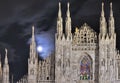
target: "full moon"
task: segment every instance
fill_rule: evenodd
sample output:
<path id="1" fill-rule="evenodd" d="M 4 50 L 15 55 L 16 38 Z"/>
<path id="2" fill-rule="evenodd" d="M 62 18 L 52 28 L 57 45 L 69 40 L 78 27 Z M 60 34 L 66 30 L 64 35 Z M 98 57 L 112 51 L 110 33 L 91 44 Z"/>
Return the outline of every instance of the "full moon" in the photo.
<path id="1" fill-rule="evenodd" d="M 38 46 L 37 49 L 38 52 L 42 52 L 43 49 L 42 46 Z"/>

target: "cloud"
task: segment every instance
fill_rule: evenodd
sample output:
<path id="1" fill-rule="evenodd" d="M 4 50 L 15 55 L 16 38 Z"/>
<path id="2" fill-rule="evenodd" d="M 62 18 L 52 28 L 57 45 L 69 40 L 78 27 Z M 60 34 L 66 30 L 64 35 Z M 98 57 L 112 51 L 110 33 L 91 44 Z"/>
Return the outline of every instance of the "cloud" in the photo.
<path id="1" fill-rule="evenodd" d="M 41 51 L 43 52 L 40 52 L 38 51 L 40 57 L 45 59 L 45 58 L 51 54 L 53 51 L 54 53 L 54 42 L 55 44 L 54 40 L 55 28 L 51 28 L 50 30 L 41 32 L 37 34 L 35 34 L 36 42 L 37 47 L 40 46 L 41 46 L 43 50 Z M 31 37 L 28 42 L 29 45 L 31 41 Z"/>
<path id="2" fill-rule="evenodd" d="M 100 12 L 97 12 L 100 10 L 101 6 L 101 2 L 96 0 L 92 0 L 91 2 L 91 0 L 87 0 L 84 4 L 83 3 L 80 9 L 79 8 L 77 15 L 75 16 L 83 16 L 81 17 L 85 16 L 83 17 L 87 16 L 96 15 L 97 14 L 98 16 Z M 94 5 L 93 6 L 93 4 L 94 4 Z M 89 10 L 90 10 L 90 11 L 89 12 Z"/>

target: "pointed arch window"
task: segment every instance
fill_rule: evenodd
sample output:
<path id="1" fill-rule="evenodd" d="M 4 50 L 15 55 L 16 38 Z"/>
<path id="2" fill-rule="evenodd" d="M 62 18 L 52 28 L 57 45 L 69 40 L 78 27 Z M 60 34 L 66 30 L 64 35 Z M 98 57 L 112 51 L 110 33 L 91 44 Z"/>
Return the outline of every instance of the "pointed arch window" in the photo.
<path id="1" fill-rule="evenodd" d="M 90 80 L 92 78 L 91 75 L 92 77 L 91 73 L 92 63 L 91 59 L 87 56 L 84 56 L 80 63 L 80 80 Z"/>

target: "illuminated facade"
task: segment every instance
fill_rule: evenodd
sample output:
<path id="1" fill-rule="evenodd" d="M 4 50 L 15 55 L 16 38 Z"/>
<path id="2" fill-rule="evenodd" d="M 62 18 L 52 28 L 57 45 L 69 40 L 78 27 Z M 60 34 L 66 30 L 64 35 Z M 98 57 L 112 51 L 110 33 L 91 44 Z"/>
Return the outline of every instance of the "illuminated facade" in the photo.
<path id="1" fill-rule="evenodd" d="M 59 3 L 59 9 L 57 23 L 57 32 L 55 36 L 56 41 L 55 44 L 56 49 L 55 60 L 55 83 L 120 83 L 120 60 L 120 56 L 119 51 L 116 50 L 116 37 L 114 20 L 112 7 L 112 3 L 110 3 L 110 15 L 108 23 L 108 27 L 107 24 L 106 19 L 104 13 L 104 3 L 102 3 L 102 8 L 100 20 L 100 31 L 98 35 L 90 26 L 88 26 L 85 22 L 80 28 L 80 29 L 76 27 L 75 32 L 73 33 L 71 33 L 71 20 L 69 8 L 69 4 L 68 2 L 68 7 L 66 20 L 65 27 L 65 33 L 63 33 L 63 28 L 61 10 L 61 6 Z"/>
<path id="2" fill-rule="evenodd" d="M 65 33 L 63 33 L 63 21 L 61 9 L 61 4 L 59 3 L 58 17 L 57 20 L 57 32 L 55 35 L 55 53 L 48 57 L 44 60 L 40 61 L 38 59 L 34 34 L 34 27 L 32 27 L 32 41 L 30 45 L 30 56 L 28 60 L 28 74 L 26 75 L 20 80 L 16 83 L 120 83 L 120 56 L 119 51 L 116 50 L 116 37 L 114 20 L 112 8 L 112 3 L 110 3 L 110 15 L 108 23 L 108 27 L 104 14 L 104 3 L 102 3 L 102 8 L 100 20 L 100 31 L 98 35 L 90 26 L 88 26 L 85 22 L 80 28 L 80 29 L 76 27 L 75 32 L 71 34 L 71 20 L 69 7 L 69 3 L 67 4 L 68 8 L 66 14 L 65 29 Z M 3 75 L 3 83 L 9 83 L 8 76 L 10 75 L 7 73 Z M 3 73 L 5 73 L 6 65 L 4 69 L 3 67 Z M 5 60 L 5 64 L 7 64 L 6 58 Z"/>

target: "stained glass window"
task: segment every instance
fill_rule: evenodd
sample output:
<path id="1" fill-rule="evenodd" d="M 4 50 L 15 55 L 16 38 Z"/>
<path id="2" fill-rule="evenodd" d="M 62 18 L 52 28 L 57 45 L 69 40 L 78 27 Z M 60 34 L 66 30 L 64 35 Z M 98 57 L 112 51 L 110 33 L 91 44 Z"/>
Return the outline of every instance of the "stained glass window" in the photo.
<path id="1" fill-rule="evenodd" d="M 86 56 L 81 60 L 80 65 L 80 80 L 90 80 L 90 71 L 91 65 L 91 61 L 89 57 Z"/>

